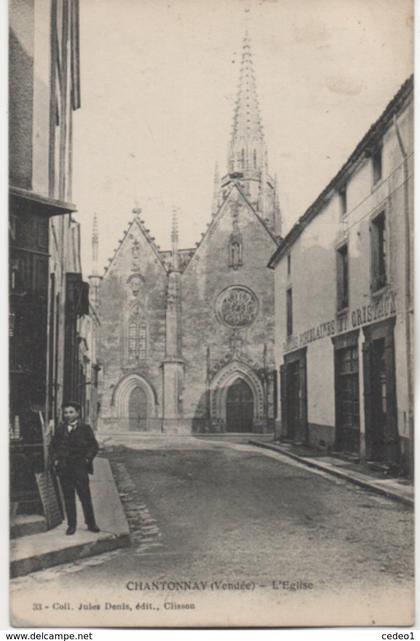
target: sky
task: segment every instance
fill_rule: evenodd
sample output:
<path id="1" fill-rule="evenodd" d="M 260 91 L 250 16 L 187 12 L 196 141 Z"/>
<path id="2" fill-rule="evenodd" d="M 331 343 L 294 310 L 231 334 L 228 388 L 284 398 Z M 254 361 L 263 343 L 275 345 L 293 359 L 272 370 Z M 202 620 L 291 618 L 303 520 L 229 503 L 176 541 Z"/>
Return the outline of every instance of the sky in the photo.
<path id="1" fill-rule="evenodd" d="M 361 138 L 412 71 L 412 4 L 407 0 L 86 0 L 81 3 L 81 76 L 82 108 L 74 114 L 74 161 L 73 196 L 82 230 L 82 259 L 85 276 L 91 271 L 91 236 L 93 216 L 97 213 L 99 230 L 99 269 L 104 267 L 131 219 L 133 206 L 142 208 L 142 218 L 162 249 L 169 248 L 172 211 L 177 208 L 181 247 L 193 247 L 210 221 L 215 162 L 223 175 L 227 167 L 227 154 L 238 87 L 240 57 L 245 29 L 249 30 L 262 119 L 266 138 L 270 175 L 277 175 L 285 234 L 343 164 Z"/>

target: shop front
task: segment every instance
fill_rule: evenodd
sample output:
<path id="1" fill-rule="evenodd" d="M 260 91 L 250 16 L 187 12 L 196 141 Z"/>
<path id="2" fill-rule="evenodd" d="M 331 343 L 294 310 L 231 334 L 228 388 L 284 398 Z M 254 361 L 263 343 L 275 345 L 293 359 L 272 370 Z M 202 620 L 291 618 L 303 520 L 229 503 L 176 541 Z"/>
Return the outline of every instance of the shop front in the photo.
<path id="1" fill-rule="evenodd" d="M 45 428 L 47 417 L 47 362 L 53 355 L 48 343 L 49 284 L 49 221 L 51 216 L 67 214 L 74 208 L 70 205 L 40 196 L 22 189 L 12 188 L 10 203 L 9 337 L 10 384 L 9 399 L 10 475 L 10 493 L 12 513 L 43 513 L 43 507 L 35 476 L 45 470 L 46 456 Z"/>

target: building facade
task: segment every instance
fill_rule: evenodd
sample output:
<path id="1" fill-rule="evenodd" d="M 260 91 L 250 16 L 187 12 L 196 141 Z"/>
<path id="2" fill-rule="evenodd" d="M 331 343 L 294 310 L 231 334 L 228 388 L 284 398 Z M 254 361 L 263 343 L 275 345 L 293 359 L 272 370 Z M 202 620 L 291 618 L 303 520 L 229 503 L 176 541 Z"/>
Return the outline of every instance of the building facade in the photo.
<path id="1" fill-rule="evenodd" d="M 162 251 L 156 245 L 141 217 L 141 210 L 136 210 L 102 278 L 97 278 L 101 335 L 98 354 L 103 370 L 101 398 L 101 428 L 109 431 L 206 432 L 271 431 L 276 411 L 276 385 L 274 367 L 274 275 L 266 268 L 267 262 L 280 241 L 281 221 L 275 180 L 268 173 L 267 154 L 258 104 L 249 39 L 246 35 L 243 46 L 240 81 L 228 158 L 228 172 L 220 179 L 216 174 L 211 219 L 201 240 L 194 249 L 179 249 L 177 222 L 174 216 L 171 251 Z"/>
<path id="2" fill-rule="evenodd" d="M 281 385 L 281 399 L 276 425 L 277 436 L 330 450 L 336 450 L 396 472 L 407 473 L 412 468 L 413 423 L 413 81 L 410 77 L 361 141 L 343 167 L 293 227 L 271 259 L 270 265 L 275 271 L 276 308 L 276 359 Z"/>
<path id="3" fill-rule="evenodd" d="M 74 393 L 68 383 L 77 364 L 69 343 L 72 338 L 69 328 L 86 309 L 83 298 L 69 293 L 72 286 L 74 291 L 84 289 L 74 282 L 80 282 L 80 230 L 71 213 L 77 208 L 71 203 L 72 112 L 80 107 L 79 56 L 79 0 L 11 0 L 9 8 L 10 35 L 9 48 L 10 242 L 10 386 L 11 488 L 12 501 L 19 510 L 39 510 L 39 497 L 34 474 L 44 469 L 49 424 L 53 425 L 58 419 L 64 392 Z"/>

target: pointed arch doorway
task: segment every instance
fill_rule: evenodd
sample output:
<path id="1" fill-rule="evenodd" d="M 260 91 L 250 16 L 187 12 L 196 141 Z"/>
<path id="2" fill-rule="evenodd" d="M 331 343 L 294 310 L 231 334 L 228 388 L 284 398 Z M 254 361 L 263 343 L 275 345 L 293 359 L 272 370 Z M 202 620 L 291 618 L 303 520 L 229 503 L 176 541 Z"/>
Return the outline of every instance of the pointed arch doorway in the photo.
<path id="1" fill-rule="evenodd" d="M 128 405 L 129 431 L 147 431 L 147 419 L 148 415 L 147 398 L 146 394 L 143 388 L 139 386 L 135 386 L 130 393 Z"/>
<path id="2" fill-rule="evenodd" d="M 242 360 L 235 359 L 221 368 L 213 377 L 210 383 L 210 412 L 212 424 L 215 431 L 232 432 L 238 431 L 247 432 L 260 432 L 264 419 L 264 388 L 257 372 Z"/>
<path id="3" fill-rule="evenodd" d="M 112 397 L 113 417 L 117 420 L 121 430 L 136 431 L 151 431 L 157 412 L 156 394 L 154 389 L 146 379 L 138 374 L 134 373 L 126 376 L 120 380 L 115 389 Z"/>
<path id="4" fill-rule="evenodd" d="M 253 432 L 254 404 L 253 392 L 247 382 L 243 378 L 239 378 L 231 384 L 227 391 L 226 398 L 226 432 Z"/>

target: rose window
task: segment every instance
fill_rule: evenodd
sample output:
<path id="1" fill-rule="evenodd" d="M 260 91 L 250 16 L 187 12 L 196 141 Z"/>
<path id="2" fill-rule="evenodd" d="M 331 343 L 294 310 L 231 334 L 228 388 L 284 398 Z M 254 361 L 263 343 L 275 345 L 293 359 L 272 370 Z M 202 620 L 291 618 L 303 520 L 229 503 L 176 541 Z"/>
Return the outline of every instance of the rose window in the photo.
<path id="1" fill-rule="evenodd" d="M 258 312 L 258 301 L 254 293 L 247 288 L 240 286 L 233 286 L 221 292 L 217 300 L 216 310 L 219 320 L 230 327 L 245 327 L 251 325 L 254 321 Z"/>

